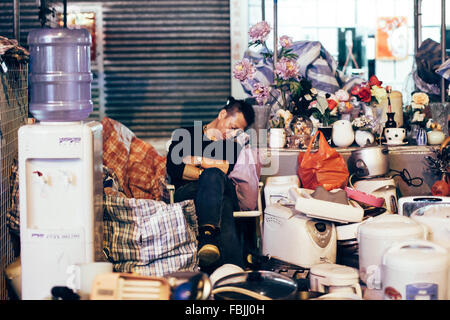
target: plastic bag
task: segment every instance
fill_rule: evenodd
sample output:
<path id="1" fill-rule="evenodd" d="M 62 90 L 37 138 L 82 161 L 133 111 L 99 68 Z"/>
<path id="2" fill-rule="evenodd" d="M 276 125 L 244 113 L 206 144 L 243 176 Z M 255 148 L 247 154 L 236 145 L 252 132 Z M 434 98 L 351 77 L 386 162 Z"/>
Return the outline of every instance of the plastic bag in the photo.
<path id="1" fill-rule="evenodd" d="M 260 178 L 262 164 L 259 160 L 258 150 L 248 145 L 242 149 L 239 155 L 235 165 L 228 177 L 234 182 L 236 189 L 236 193 L 238 200 L 240 209 L 244 211 L 255 210 L 257 207 L 259 182 Z"/>
<path id="2" fill-rule="evenodd" d="M 348 185 L 349 171 L 345 159 L 333 148 L 329 146 L 322 132 L 318 131 L 310 142 L 306 152 L 300 152 L 298 158 L 297 174 L 302 184 L 303 188 L 315 190 L 317 186 L 322 186 L 328 191 L 338 188 L 343 188 Z M 311 147 L 316 138 L 319 133 L 319 149 L 315 152 L 311 153 Z"/>

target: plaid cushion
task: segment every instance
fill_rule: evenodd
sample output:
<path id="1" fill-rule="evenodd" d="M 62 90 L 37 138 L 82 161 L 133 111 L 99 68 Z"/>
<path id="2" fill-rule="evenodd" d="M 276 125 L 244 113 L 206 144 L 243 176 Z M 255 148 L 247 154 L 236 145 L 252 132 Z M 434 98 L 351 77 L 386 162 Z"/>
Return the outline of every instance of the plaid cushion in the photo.
<path id="1" fill-rule="evenodd" d="M 125 192 L 128 197 L 131 197 L 131 192 L 129 191 L 125 182 L 128 166 L 129 155 L 133 138 L 135 138 L 135 134 L 126 127 L 118 122 L 106 117 L 102 121 L 103 128 L 102 132 L 103 138 L 103 164 L 107 167 L 113 169 L 118 179 L 118 183 L 123 187 Z"/>
<path id="2" fill-rule="evenodd" d="M 189 200 L 169 205 L 161 201 L 142 199 L 126 198 L 118 196 L 105 195 L 104 200 L 105 209 L 104 214 L 104 247 L 109 259 L 114 265 L 116 271 L 125 272 L 133 272 L 144 275 L 160 276 L 177 271 L 195 271 L 198 265 L 197 256 L 197 221 L 193 201 Z"/>
<path id="3" fill-rule="evenodd" d="M 102 120 L 103 130 L 103 164 L 115 172 L 124 191 L 128 198 L 145 199 L 161 200 L 163 196 L 166 172 L 166 158 L 158 154 L 155 148 L 149 144 L 136 137 L 135 134 L 122 124 L 112 119 L 106 117 Z"/>

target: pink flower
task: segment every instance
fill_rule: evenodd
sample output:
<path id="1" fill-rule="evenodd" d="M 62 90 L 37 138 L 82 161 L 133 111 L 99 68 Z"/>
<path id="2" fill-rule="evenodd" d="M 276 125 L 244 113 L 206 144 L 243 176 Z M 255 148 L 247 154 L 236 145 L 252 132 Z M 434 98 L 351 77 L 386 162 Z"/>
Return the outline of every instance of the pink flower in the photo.
<path id="1" fill-rule="evenodd" d="M 283 57 L 276 64 L 275 73 L 283 79 L 286 80 L 293 78 L 295 79 L 298 78 L 299 68 L 295 60 L 290 59 Z"/>
<path id="2" fill-rule="evenodd" d="M 269 87 L 263 84 L 259 83 L 255 83 L 253 86 L 252 92 L 252 96 L 255 97 L 259 105 L 262 105 L 266 103 L 268 99 L 269 95 Z"/>
<path id="3" fill-rule="evenodd" d="M 293 42 L 292 38 L 286 35 L 284 35 L 280 37 L 279 42 L 280 46 L 284 48 L 289 48 L 292 44 Z"/>
<path id="4" fill-rule="evenodd" d="M 340 101 L 346 102 L 347 101 L 351 98 L 350 97 L 347 91 L 342 89 L 339 89 L 335 94 L 336 98 Z"/>
<path id="5" fill-rule="evenodd" d="M 266 41 L 271 30 L 271 28 L 267 22 L 265 21 L 261 21 L 256 24 L 249 29 L 249 35 L 252 42 L 261 41 L 259 42 L 264 42 Z"/>
<path id="6" fill-rule="evenodd" d="M 236 63 L 233 69 L 233 76 L 237 79 L 241 81 L 245 81 L 251 79 L 253 79 L 253 76 L 256 71 L 256 68 L 246 57 L 239 62 Z"/>

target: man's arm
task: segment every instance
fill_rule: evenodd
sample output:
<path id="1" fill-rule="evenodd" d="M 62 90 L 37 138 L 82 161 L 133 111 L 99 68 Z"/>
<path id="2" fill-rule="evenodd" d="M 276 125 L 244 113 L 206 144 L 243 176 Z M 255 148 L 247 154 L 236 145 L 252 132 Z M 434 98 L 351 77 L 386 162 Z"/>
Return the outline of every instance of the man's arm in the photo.
<path id="1" fill-rule="evenodd" d="M 212 168 L 214 167 L 219 169 L 225 173 L 226 175 L 228 172 L 229 166 L 229 162 L 225 160 L 218 160 L 206 157 L 196 156 L 188 156 L 184 158 L 183 159 L 183 163 L 185 163 L 186 167 L 189 166 L 198 167 L 203 169 Z"/>

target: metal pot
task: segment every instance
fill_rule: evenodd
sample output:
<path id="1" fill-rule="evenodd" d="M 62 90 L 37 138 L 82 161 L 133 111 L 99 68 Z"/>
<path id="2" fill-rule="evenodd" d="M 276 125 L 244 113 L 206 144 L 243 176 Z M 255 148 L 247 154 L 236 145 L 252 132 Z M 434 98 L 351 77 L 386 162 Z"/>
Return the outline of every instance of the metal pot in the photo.
<path id="1" fill-rule="evenodd" d="M 387 147 L 375 146 L 367 147 L 361 148 L 352 152 L 348 160 L 348 164 L 350 172 L 361 178 L 369 178 L 386 175 L 389 171 L 389 166 L 388 151 Z"/>

